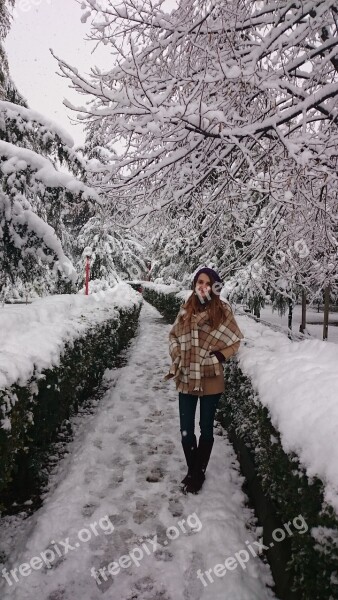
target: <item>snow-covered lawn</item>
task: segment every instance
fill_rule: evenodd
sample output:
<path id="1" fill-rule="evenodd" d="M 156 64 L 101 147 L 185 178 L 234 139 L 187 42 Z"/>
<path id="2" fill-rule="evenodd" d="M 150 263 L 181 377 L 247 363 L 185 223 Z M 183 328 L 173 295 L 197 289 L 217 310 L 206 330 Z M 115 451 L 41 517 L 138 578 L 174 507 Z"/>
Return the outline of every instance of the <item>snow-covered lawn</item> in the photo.
<path id="1" fill-rule="evenodd" d="M 253 513 L 244 505 L 245 497 L 241 489 L 242 480 L 234 453 L 222 429 L 218 428 L 214 446 L 204 486 L 199 495 L 183 495 L 179 489 L 179 483 L 186 471 L 180 438 L 177 394 L 172 383 L 162 382 L 169 365 L 168 342 L 169 325 L 165 324 L 156 309 L 146 303 L 142 306 L 139 332 L 131 346 L 128 366 L 106 373 L 111 387 L 98 406 L 95 414 L 86 419 L 70 447 L 71 454 L 60 463 L 55 477 L 59 483 L 47 494 L 43 506 L 23 523 L 15 536 L 6 518 L 7 527 L 0 536 L 5 549 L 11 547 L 11 569 L 30 562 L 36 556 L 35 570 L 22 567 L 25 577 L 19 574 L 17 583 L 11 586 L 2 578 L 1 600 L 100 600 L 105 598 L 120 600 L 250 600 L 267 600 L 275 597 L 265 584 L 272 583 L 269 568 L 257 557 L 252 556 L 241 568 L 240 563 L 220 577 L 213 574 L 213 583 L 205 577 L 206 585 L 197 576 L 197 570 L 204 572 L 248 549 L 249 545 L 257 550 L 258 532 L 246 529 L 246 523 L 253 523 Z M 39 566 L 39 557 L 48 548 L 57 554 L 49 569 Z M 117 561 L 124 567 L 111 566 L 114 576 L 105 569 L 105 578 L 97 571 Z"/>
<path id="2" fill-rule="evenodd" d="M 323 313 L 322 311 L 318 313 L 316 309 L 312 308 L 307 308 L 307 323 L 306 327 L 310 335 L 317 339 L 323 340 Z M 282 330 L 287 331 L 288 325 L 288 319 L 287 310 L 285 315 L 281 316 L 268 305 L 261 310 L 261 320 L 280 326 Z M 329 319 L 328 340 L 331 342 L 338 343 L 338 312 L 330 312 Z M 299 327 L 301 323 L 301 305 L 296 305 L 293 310 L 292 332 L 299 333 Z M 237 310 L 241 310 L 239 304 Z"/>

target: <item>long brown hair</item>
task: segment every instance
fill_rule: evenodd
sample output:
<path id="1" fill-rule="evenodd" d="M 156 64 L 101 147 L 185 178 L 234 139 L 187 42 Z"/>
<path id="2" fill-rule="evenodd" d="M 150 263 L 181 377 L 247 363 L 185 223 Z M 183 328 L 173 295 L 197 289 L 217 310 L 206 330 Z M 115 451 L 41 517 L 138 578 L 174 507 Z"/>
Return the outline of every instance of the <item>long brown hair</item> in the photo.
<path id="1" fill-rule="evenodd" d="M 221 301 L 219 294 L 215 293 L 210 288 L 210 299 L 206 304 L 205 308 L 208 312 L 209 322 L 211 329 L 217 329 L 221 323 L 224 323 L 231 309 Z M 183 319 L 183 323 L 190 329 L 191 318 L 194 313 L 200 312 L 201 308 L 201 303 L 199 300 L 197 295 L 193 292 L 189 297 L 182 307 L 185 311 L 184 315 L 180 315 L 180 319 Z M 208 275 L 210 281 L 211 287 L 215 282 L 212 277 Z M 195 286 L 193 282 L 191 288 L 195 291 Z"/>

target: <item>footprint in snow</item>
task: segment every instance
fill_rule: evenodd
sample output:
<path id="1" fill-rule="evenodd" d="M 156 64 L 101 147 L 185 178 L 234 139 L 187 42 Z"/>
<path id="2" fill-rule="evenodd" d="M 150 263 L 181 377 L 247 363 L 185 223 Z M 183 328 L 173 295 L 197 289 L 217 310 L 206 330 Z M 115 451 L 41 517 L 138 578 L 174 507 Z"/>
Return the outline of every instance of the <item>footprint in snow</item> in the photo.
<path id="1" fill-rule="evenodd" d="M 120 484 L 124 481 L 123 470 L 115 470 L 110 479 L 110 482 L 109 487 L 111 488 L 116 486 Z"/>
<path id="2" fill-rule="evenodd" d="M 133 514 L 133 518 L 135 523 L 139 524 L 143 523 L 146 519 L 150 518 L 154 518 L 154 516 L 158 514 L 159 506 L 155 503 L 145 499 L 140 499 L 136 501 L 136 509 Z"/>
<path id="3" fill-rule="evenodd" d="M 154 552 L 154 556 L 157 561 L 161 561 L 166 562 L 172 561 L 174 557 L 172 553 L 168 549 L 164 548 L 160 548 L 162 549 L 159 549 Z"/>
<path id="4" fill-rule="evenodd" d="M 169 455 L 173 454 L 174 448 L 175 450 L 175 445 L 173 442 L 169 441 L 164 441 L 164 442 L 160 444 L 159 449 L 160 453 Z"/>
<path id="5" fill-rule="evenodd" d="M 95 511 L 97 507 L 97 505 L 93 504 L 88 504 L 84 505 L 81 511 L 82 516 L 86 518 L 91 517 Z"/>
<path id="6" fill-rule="evenodd" d="M 119 455 L 114 455 L 109 459 L 112 465 L 112 466 L 117 467 L 115 466 L 123 467 L 127 466 L 130 462 L 130 460 L 123 458 L 121 455 L 117 454 Z"/>
<path id="7" fill-rule="evenodd" d="M 162 467 L 160 466 L 156 466 L 152 468 L 151 469 L 151 470 L 146 477 L 146 481 L 152 483 L 158 482 L 162 480 L 164 477 L 164 472 Z"/>
<path id="8" fill-rule="evenodd" d="M 179 517 L 183 515 L 184 509 L 182 503 L 177 499 L 170 499 L 169 502 L 169 510 L 173 517 Z"/>
<path id="9" fill-rule="evenodd" d="M 150 416 L 153 417 L 158 417 L 163 416 L 163 412 L 164 411 L 160 410 L 157 409 L 152 412 Z"/>
<path id="10" fill-rule="evenodd" d="M 140 536 L 136 532 L 129 528 L 118 531 L 119 535 L 119 536 L 122 541 L 124 545 L 132 545 L 140 542 L 139 541 Z"/>
<path id="11" fill-rule="evenodd" d="M 133 584 L 134 589 L 130 596 L 128 596 L 127 600 L 173 600 L 167 593 L 166 589 L 164 588 L 163 584 L 155 584 L 151 577 L 145 576 Z"/>
<path id="12" fill-rule="evenodd" d="M 126 524 L 127 520 L 125 516 L 121 514 L 116 514 L 118 515 L 114 515 L 110 516 L 110 519 L 114 526 L 117 526 Z"/>
<path id="13" fill-rule="evenodd" d="M 130 446 L 135 446 L 138 444 L 137 439 L 137 433 L 136 436 L 134 431 L 128 431 L 126 432 L 125 432 L 119 436 L 119 440 L 124 443 L 126 443 Z"/>
<path id="14" fill-rule="evenodd" d="M 147 449 L 147 455 L 159 454 L 158 453 L 158 446 L 156 445 L 150 445 Z"/>
<path id="15" fill-rule="evenodd" d="M 151 577 L 147 576 L 144 576 L 133 584 L 133 586 L 136 590 L 141 592 L 153 590 L 154 586 L 154 581 Z"/>
<path id="16" fill-rule="evenodd" d="M 140 403 L 144 404 L 145 400 L 143 394 L 141 394 L 141 390 L 138 390 L 138 393 L 141 395 L 137 395 L 133 396 L 133 403 L 137 403 L 142 404 Z"/>
<path id="17" fill-rule="evenodd" d="M 84 474 L 84 484 L 86 485 L 90 485 L 95 478 L 97 471 L 90 467 L 91 468 L 87 468 Z"/>
<path id="18" fill-rule="evenodd" d="M 204 570 L 204 566 L 203 555 L 199 552 L 193 552 L 190 565 L 186 570 L 184 574 L 185 588 L 183 592 L 183 596 L 184 600 L 199 600 L 202 596 L 204 592 L 204 588 L 200 581 L 197 577 L 197 573 L 198 569 Z"/>
<path id="19" fill-rule="evenodd" d="M 140 464 L 144 462 L 145 460 L 145 455 L 141 453 L 138 452 L 135 458 L 135 463 L 139 465 Z"/>
<path id="20" fill-rule="evenodd" d="M 61 588 L 52 592 L 48 595 L 47 600 L 65 600 L 66 596 L 66 592 L 64 588 Z"/>
<path id="21" fill-rule="evenodd" d="M 138 425 L 136 428 L 136 432 L 140 435 L 142 435 L 144 433 L 148 432 L 148 426 L 142 425 Z"/>

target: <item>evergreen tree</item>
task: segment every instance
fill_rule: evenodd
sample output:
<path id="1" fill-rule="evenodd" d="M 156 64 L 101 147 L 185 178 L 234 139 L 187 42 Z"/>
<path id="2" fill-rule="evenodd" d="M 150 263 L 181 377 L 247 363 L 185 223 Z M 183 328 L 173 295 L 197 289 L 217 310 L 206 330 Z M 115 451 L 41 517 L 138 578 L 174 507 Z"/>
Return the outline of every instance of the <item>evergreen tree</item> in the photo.
<path id="1" fill-rule="evenodd" d="M 76 281 L 77 274 L 71 260 L 73 242 L 69 226 L 82 212 L 94 214 L 94 205 L 99 199 L 97 193 L 72 176 L 83 177 L 85 170 L 85 159 L 73 149 L 73 141 L 60 127 L 38 113 L 29 109 L 11 82 L 5 52 L 0 39 L 0 53 L 2 57 L 0 72 L 0 270 L 0 295 L 25 295 L 34 292 L 38 294 L 70 290 L 69 284 Z M 8 8 L 15 3 L 0 1 L 0 34 L 2 40 L 8 31 L 10 20 Z M 74 175 L 59 172 L 58 166 L 64 164 Z"/>
<path id="2" fill-rule="evenodd" d="M 91 265 L 91 280 L 98 282 L 104 282 L 109 286 L 114 286 L 119 280 L 132 280 L 143 279 L 146 271 L 144 245 L 136 238 L 135 234 L 131 235 L 126 234 L 125 230 L 119 231 L 115 226 L 114 221 L 106 207 L 101 207 L 82 227 L 77 238 L 76 249 L 78 257 L 77 266 L 78 273 L 84 273 L 85 256 L 90 255 Z"/>

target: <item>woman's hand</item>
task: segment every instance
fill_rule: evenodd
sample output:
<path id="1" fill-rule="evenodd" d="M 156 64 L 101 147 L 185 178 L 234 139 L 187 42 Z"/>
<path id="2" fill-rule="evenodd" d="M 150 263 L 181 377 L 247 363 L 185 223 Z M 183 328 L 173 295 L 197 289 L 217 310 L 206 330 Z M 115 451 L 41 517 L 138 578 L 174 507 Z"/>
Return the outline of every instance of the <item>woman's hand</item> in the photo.
<path id="1" fill-rule="evenodd" d="M 221 352 L 217 350 L 216 351 L 212 351 L 211 350 L 210 355 L 215 355 L 220 363 L 225 362 L 225 358 Z"/>

